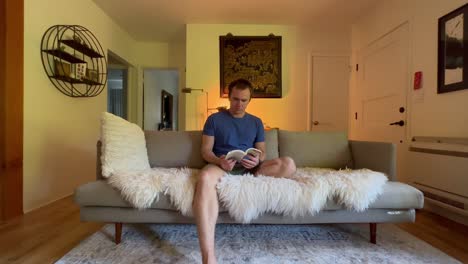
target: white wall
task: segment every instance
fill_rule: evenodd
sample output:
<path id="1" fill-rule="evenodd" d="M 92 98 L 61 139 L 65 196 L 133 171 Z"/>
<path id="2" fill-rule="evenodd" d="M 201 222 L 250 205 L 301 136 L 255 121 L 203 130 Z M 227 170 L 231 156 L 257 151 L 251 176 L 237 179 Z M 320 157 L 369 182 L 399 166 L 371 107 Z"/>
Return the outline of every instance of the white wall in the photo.
<path id="1" fill-rule="evenodd" d="M 161 92 L 164 90 L 173 95 L 173 129 L 177 131 L 178 101 L 178 85 L 179 79 L 177 70 L 146 69 L 144 71 L 144 130 L 158 130 L 158 126 L 161 121 Z"/>
<path id="2" fill-rule="evenodd" d="M 186 80 L 186 86 L 195 89 L 203 89 L 209 93 L 209 108 L 229 105 L 228 100 L 219 97 L 219 36 L 231 33 L 236 36 L 268 35 L 272 33 L 278 36 L 282 36 L 282 89 L 283 99 L 253 99 L 246 111 L 258 116 L 269 126 L 289 130 L 307 130 L 309 83 L 308 61 L 311 53 L 344 54 L 350 52 L 350 38 L 348 29 L 334 28 L 331 23 L 328 31 L 324 29 L 305 28 L 281 25 L 243 25 L 221 24 L 214 25 L 208 24 L 188 24 L 187 28 L 186 61 L 187 65 Z M 194 93 L 184 96 L 186 101 L 186 120 L 185 124 L 187 130 L 194 130 L 201 129 L 206 118 L 205 111 L 206 102 L 203 93 Z"/>
<path id="3" fill-rule="evenodd" d="M 413 27 L 413 34 L 414 38 L 413 47 L 413 67 L 414 71 L 423 71 L 424 99 L 422 103 L 412 103 L 412 134 L 416 136 L 468 137 L 468 89 L 459 91 L 442 94 L 437 94 L 437 29 L 438 18 L 467 3 L 466 0 L 450 0 L 441 1 L 435 0 L 427 1 L 419 0 L 414 8 L 415 12 Z M 421 12 L 420 7 L 424 7 L 424 12 Z"/>
<path id="4" fill-rule="evenodd" d="M 437 28 L 438 18 L 465 4 L 465 0 L 453 0 L 440 2 L 436 0 L 428 1 L 421 0 L 416 3 L 413 27 L 414 36 L 413 49 L 413 71 L 423 71 L 423 102 L 417 102 L 411 97 L 411 136 L 468 137 L 468 89 L 442 94 L 437 94 L 437 44 L 436 37 L 438 33 Z M 412 180 L 468 197 L 468 159 L 457 157 L 445 157 L 437 155 L 420 154 L 412 152 L 409 156 L 406 176 Z M 420 12 L 418 6 L 425 6 L 424 12 Z"/>
<path id="5" fill-rule="evenodd" d="M 406 144 L 400 145 L 406 150 L 403 155 L 399 179 L 408 182 L 418 182 L 468 197 L 468 179 L 467 175 L 468 167 L 468 160 L 464 158 L 419 153 L 407 151 L 413 136 L 454 137 L 468 137 L 468 90 L 464 90 L 442 94 L 437 94 L 437 52 L 438 30 L 438 18 L 465 4 L 466 0 L 415 0 L 411 1 L 401 0 L 387 0 L 381 2 L 374 10 L 359 20 L 353 27 L 352 35 L 353 65 L 358 51 L 383 34 L 405 22 L 409 23 L 411 48 L 410 53 L 410 67 L 409 76 L 411 80 L 415 71 L 423 71 L 423 88 L 415 93 L 409 86 L 407 104 L 408 111 Z M 417 93 L 423 93 L 422 99 L 416 100 Z M 354 89 L 354 74 L 351 83 L 351 93 Z M 351 103 L 358 103 L 352 95 Z"/>
<path id="6" fill-rule="evenodd" d="M 298 28 L 298 35 L 296 61 L 297 69 L 301 72 L 297 78 L 304 84 L 302 91 L 305 102 L 303 106 L 300 108 L 301 114 L 305 115 L 305 120 L 306 124 L 305 129 L 309 129 L 311 124 L 313 109 L 312 103 L 314 94 L 312 92 L 313 75 L 312 56 L 320 57 L 325 56 L 343 56 L 350 57 L 351 49 L 351 26 L 345 27 L 338 27 L 328 23 L 326 27 L 319 25 L 316 27 L 307 26 Z M 315 77 L 324 80 L 334 73 L 325 73 Z M 340 101 L 346 101 L 350 100 L 347 92 L 345 98 L 340 99 Z M 326 129 L 326 126 L 317 126 L 316 130 Z M 324 91 L 324 94 L 332 95 L 331 91 Z M 337 97 L 343 97 L 343 93 L 333 95 Z M 331 120 L 319 120 L 322 122 L 334 122 Z M 335 104 L 338 102 L 328 102 L 330 104 Z M 328 110 L 323 110 L 323 112 L 328 112 Z"/>
<path id="7" fill-rule="evenodd" d="M 410 74 L 411 78 L 415 71 L 423 71 L 423 89 L 424 95 L 422 103 L 413 101 L 414 91 L 409 90 L 410 120 L 410 136 L 429 136 L 466 137 L 468 133 L 468 109 L 466 105 L 468 98 L 468 90 L 465 90 L 443 94 L 437 94 L 437 40 L 438 18 L 467 2 L 463 0 L 448 0 L 444 1 L 434 0 L 416 0 L 412 1 L 398 0 L 385 0 L 375 10 L 355 24 L 353 28 L 353 54 L 360 49 L 390 30 L 407 21 L 410 25 L 411 35 L 410 39 L 412 47 L 410 56 L 412 65 Z"/>

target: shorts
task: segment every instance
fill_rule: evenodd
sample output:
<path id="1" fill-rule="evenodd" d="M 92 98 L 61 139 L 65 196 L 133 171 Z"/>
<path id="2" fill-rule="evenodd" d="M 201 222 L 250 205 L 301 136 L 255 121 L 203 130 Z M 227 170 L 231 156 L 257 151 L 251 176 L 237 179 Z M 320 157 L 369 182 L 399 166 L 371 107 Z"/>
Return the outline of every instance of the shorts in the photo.
<path id="1" fill-rule="evenodd" d="M 244 167 L 240 164 L 236 164 L 233 168 L 232 171 L 228 172 L 229 174 L 234 175 L 241 175 L 249 173 L 253 175 L 256 173 L 260 166 L 261 162 L 257 165 L 257 166 L 251 169 L 248 169 Z"/>

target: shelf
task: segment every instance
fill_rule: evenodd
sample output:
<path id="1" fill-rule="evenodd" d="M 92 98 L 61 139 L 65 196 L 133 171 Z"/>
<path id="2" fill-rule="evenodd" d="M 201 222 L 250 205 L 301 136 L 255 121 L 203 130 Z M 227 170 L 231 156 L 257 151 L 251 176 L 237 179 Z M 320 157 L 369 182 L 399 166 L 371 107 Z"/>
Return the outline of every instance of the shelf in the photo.
<path id="1" fill-rule="evenodd" d="M 55 50 L 42 50 L 45 52 L 66 61 L 70 63 L 86 63 L 86 62 L 68 53 L 61 50 L 53 49 Z"/>
<path id="2" fill-rule="evenodd" d="M 74 40 L 62 40 L 58 41 L 80 52 L 89 57 L 94 58 L 102 58 L 105 57 L 94 50 L 88 47 L 83 45 L 84 44 L 79 43 Z"/>
<path id="3" fill-rule="evenodd" d="M 55 76 L 50 76 L 48 77 L 53 78 L 62 81 L 68 82 L 74 84 L 80 84 L 97 85 L 103 85 L 103 84 L 98 82 L 86 79 L 81 79 L 83 80 L 77 79 L 75 79 L 67 76 L 53 75 Z"/>
<path id="4" fill-rule="evenodd" d="M 90 85 L 103 85 L 103 83 L 101 83 L 94 81 L 86 79 L 82 79 L 82 81 L 81 79 L 82 83 Z"/>
<path id="5" fill-rule="evenodd" d="M 87 29 L 79 25 L 53 25 L 47 29 L 42 38 L 41 45 L 41 58 L 44 69 L 47 76 L 53 85 L 63 94 L 72 97 L 93 97 L 99 95 L 105 88 L 107 81 L 107 64 L 104 50 L 95 36 Z M 85 68 L 87 76 L 82 76 L 83 72 L 75 72 Z"/>

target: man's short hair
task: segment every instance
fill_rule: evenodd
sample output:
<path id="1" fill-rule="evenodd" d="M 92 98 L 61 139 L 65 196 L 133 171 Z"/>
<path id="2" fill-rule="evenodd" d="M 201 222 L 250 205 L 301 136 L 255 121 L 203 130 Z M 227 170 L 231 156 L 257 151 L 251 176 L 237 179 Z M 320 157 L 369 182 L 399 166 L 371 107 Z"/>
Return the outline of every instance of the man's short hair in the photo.
<path id="1" fill-rule="evenodd" d="M 233 89 L 235 88 L 241 90 L 249 89 L 250 93 L 250 98 L 252 98 L 253 92 L 253 88 L 252 84 L 248 80 L 240 78 L 231 82 L 228 87 L 229 92 L 228 93 L 228 97 L 230 98 Z"/>

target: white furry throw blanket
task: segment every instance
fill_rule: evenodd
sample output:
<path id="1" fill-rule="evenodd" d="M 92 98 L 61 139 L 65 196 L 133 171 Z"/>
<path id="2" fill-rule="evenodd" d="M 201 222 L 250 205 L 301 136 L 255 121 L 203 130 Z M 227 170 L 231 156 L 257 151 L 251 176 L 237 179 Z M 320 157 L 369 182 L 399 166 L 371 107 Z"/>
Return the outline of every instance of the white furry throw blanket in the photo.
<path id="1" fill-rule="evenodd" d="M 265 213 L 281 214 L 295 217 L 309 214 L 313 215 L 317 213 L 325 206 L 328 199 L 334 199 L 338 204 L 343 205 L 349 210 L 363 211 L 378 197 L 387 178 L 384 174 L 366 169 L 352 170 L 338 170 L 310 168 L 302 168 L 297 170 L 295 177 L 302 178 L 302 182 L 284 178 L 276 178 L 264 176 L 255 177 L 249 174 L 238 176 L 226 174 L 217 185 L 218 196 L 221 203 L 228 211 L 231 216 L 238 222 L 247 223 Z M 122 196 L 133 206 L 140 209 L 149 208 L 154 201 L 158 199 L 160 192 L 169 195 L 171 202 L 183 215 L 190 216 L 192 212 L 192 202 L 198 170 L 185 168 L 180 169 L 172 168 L 153 168 L 153 169 L 135 173 L 116 173 L 107 180 L 109 184 L 121 191 Z"/>

